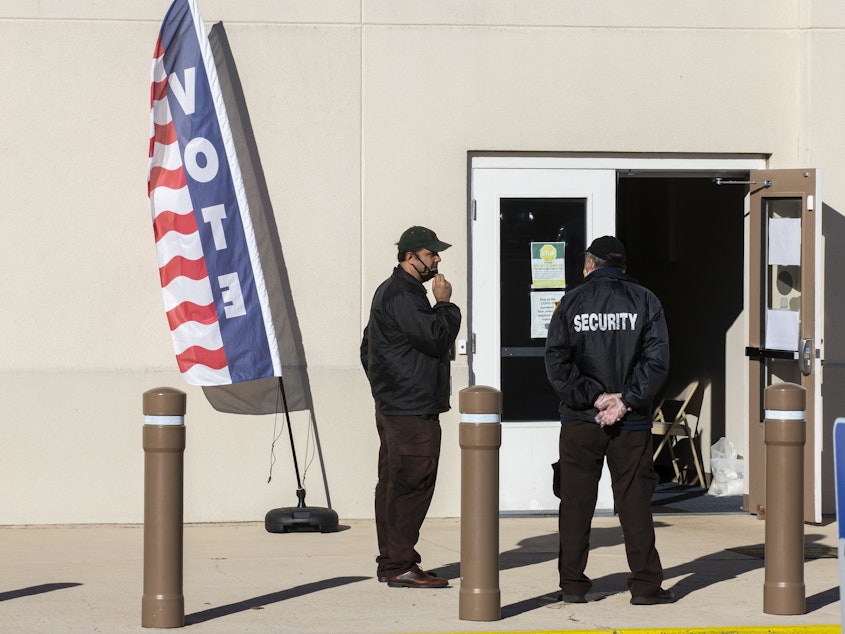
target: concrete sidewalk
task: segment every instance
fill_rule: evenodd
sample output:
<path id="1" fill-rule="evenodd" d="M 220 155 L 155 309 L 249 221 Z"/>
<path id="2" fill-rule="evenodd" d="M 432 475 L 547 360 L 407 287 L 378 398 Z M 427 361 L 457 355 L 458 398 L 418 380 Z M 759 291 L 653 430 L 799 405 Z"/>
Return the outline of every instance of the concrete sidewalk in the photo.
<path id="1" fill-rule="evenodd" d="M 341 521 L 341 532 L 268 534 L 261 523 L 217 525 L 186 525 L 184 533 L 184 565 L 185 629 L 192 632 L 323 633 L 436 632 L 514 632 L 645 629 L 663 632 L 701 627 L 726 633 L 749 627 L 789 631 L 839 632 L 840 617 L 837 524 L 804 525 L 808 558 L 805 562 L 806 615 L 778 616 L 763 614 L 763 602 L 765 522 L 744 514 L 705 515 L 671 514 L 655 516 L 658 546 L 666 573 L 665 587 L 673 590 L 680 600 L 673 605 L 631 606 L 625 587 L 627 567 L 618 519 L 610 516 L 595 517 L 588 571 L 596 583 L 586 605 L 557 603 L 557 550 L 556 517 L 505 518 L 500 521 L 500 558 L 501 620 L 484 623 L 459 620 L 460 525 L 458 519 L 430 519 L 425 522 L 419 547 L 425 567 L 453 580 L 451 588 L 436 590 L 389 588 L 375 579 L 375 532 L 372 520 Z M 140 625 L 143 572 L 143 527 L 88 526 L 0 528 L 0 631 L 13 633 L 54 632 L 149 632 Z"/>

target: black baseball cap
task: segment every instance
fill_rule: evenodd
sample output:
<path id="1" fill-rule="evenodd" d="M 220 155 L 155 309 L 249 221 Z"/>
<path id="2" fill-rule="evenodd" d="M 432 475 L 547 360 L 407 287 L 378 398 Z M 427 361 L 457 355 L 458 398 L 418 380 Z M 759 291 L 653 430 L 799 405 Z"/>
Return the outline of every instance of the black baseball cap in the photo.
<path id="1" fill-rule="evenodd" d="M 619 266 L 624 265 L 626 261 L 626 251 L 624 245 L 616 238 L 612 236 L 602 236 L 594 240 L 587 249 L 586 252 L 605 261 L 610 265 Z"/>
<path id="2" fill-rule="evenodd" d="M 423 226 L 413 226 L 404 231 L 397 244 L 398 248 L 400 252 L 414 251 L 420 248 L 425 248 L 433 252 L 439 252 L 447 249 L 452 245 L 439 240 L 435 232 Z"/>

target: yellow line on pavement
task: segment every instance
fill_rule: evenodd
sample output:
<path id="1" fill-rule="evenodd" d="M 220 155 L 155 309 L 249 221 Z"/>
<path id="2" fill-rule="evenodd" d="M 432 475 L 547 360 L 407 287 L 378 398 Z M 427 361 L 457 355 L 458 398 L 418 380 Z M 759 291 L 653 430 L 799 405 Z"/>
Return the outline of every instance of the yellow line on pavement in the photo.
<path id="1" fill-rule="evenodd" d="M 633 629 L 625 628 L 614 630 L 614 634 L 841 634 L 842 627 L 837 625 L 754 625 L 745 627 L 678 627 Z"/>
<path id="2" fill-rule="evenodd" d="M 680 628 L 639 628 L 599 629 L 581 630 L 577 629 L 555 630 L 512 630 L 510 634 L 671 634 L 842 634 L 842 629 L 840 625 L 796 625 L 794 626 L 753 626 L 733 627 L 729 626 L 715 627 Z M 474 634 L 507 634 L 508 631 L 499 630 L 488 632 L 474 632 Z M 444 632 L 443 634 L 466 634 L 459 632 Z"/>

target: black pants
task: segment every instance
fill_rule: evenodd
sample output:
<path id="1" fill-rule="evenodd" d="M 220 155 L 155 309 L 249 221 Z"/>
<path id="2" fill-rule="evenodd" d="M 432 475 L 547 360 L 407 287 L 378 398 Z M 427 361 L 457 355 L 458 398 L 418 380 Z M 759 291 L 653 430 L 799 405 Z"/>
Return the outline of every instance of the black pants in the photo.
<path id="1" fill-rule="evenodd" d="M 431 502 L 435 486 L 441 443 L 441 430 L 438 417 L 402 416 L 387 416 L 376 412 L 376 423 L 380 440 L 378 463 L 378 481 L 375 493 L 375 514 L 379 553 L 377 560 L 377 575 L 391 576 L 405 572 L 422 560 L 415 549 L 421 527 Z"/>
<path id="2" fill-rule="evenodd" d="M 587 564 L 591 523 L 595 508 L 603 463 L 606 457 L 611 476 L 614 501 L 622 528 L 630 574 L 626 585 L 633 596 L 654 595 L 663 581 L 663 570 L 655 545 L 651 500 L 658 478 L 653 468 L 651 430 L 624 430 L 617 425 L 603 428 L 593 422 L 570 420 L 562 423 L 560 437 L 561 481 L 561 499 L 559 515 L 560 546 L 559 557 L 560 586 L 565 594 L 587 594 L 593 583 L 584 573 Z"/>

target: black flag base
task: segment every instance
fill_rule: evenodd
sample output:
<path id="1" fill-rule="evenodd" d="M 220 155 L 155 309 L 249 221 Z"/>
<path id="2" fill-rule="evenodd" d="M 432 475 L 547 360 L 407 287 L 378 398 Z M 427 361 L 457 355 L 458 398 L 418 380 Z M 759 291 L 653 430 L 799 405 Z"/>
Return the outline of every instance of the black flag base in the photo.
<path id="1" fill-rule="evenodd" d="M 300 477 L 289 413 L 282 377 L 279 376 L 279 389 L 288 428 L 294 469 L 296 475 L 298 503 L 296 507 L 287 507 L 270 510 L 265 517 L 265 529 L 272 533 L 282 533 L 297 530 L 307 530 L 314 531 L 318 530 L 322 533 L 335 532 L 339 530 L 337 513 L 329 508 L 307 507 L 305 503 L 305 492 Z"/>
<path id="2" fill-rule="evenodd" d="M 304 488 L 297 488 L 298 503 L 297 507 L 287 507 L 279 508 L 268 511 L 265 517 L 265 530 L 272 533 L 282 533 L 296 531 L 318 531 L 322 533 L 335 532 L 339 530 L 338 514 L 330 508 L 310 507 L 305 506 L 305 492 Z"/>

